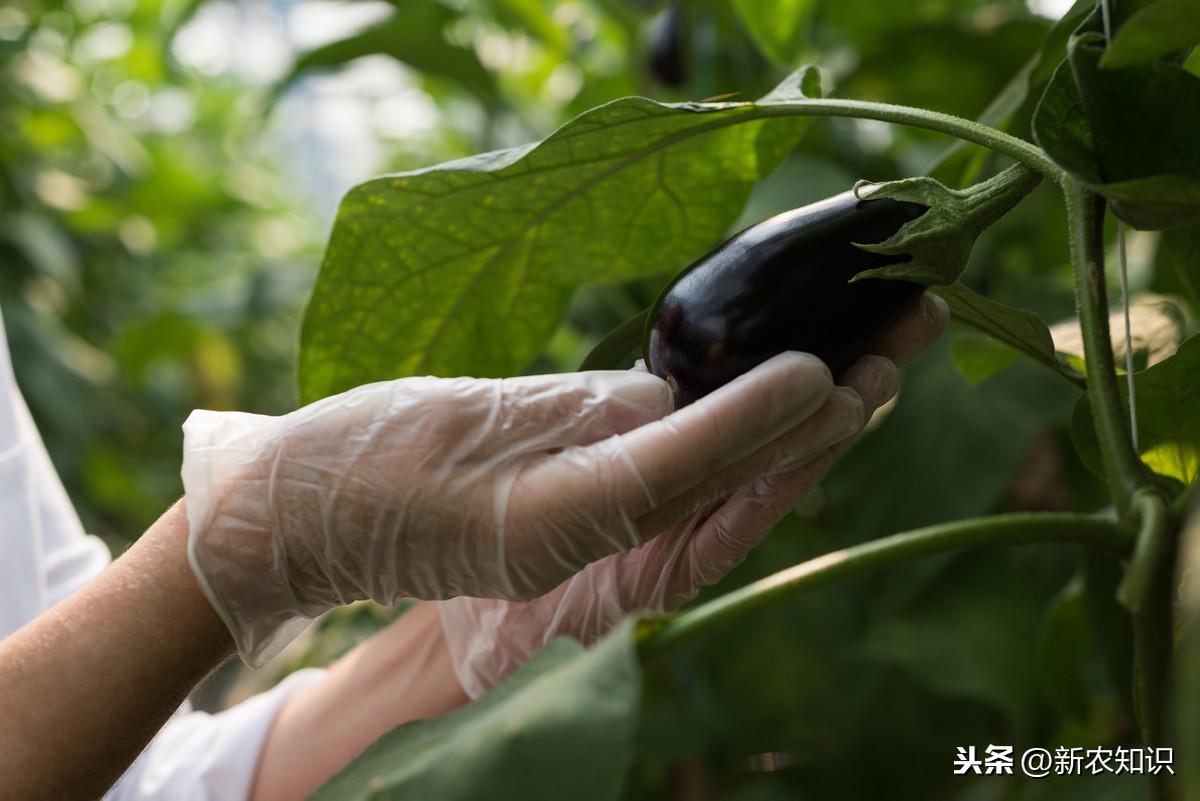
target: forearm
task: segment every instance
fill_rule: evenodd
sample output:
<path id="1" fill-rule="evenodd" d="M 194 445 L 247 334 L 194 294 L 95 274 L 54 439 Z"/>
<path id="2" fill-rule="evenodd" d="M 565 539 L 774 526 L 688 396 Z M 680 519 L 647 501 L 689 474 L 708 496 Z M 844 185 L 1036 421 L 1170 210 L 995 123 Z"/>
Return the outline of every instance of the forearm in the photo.
<path id="1" fill-rule="evenodd" d="M 182 501 L 166 512 L 129 551 L 88 585 L 0 643 L 0 787 L 0 799 L 92 799 L 100 796 L 121 774 L 191 690 L 209 672 L 232 653 L 233 645 L 223 623 L 203 596 L 186 562 L 187 522 Z"/>
<path id="2" fill-rule="evenodd" d="M 338 661 L 324 679 L 289 698 L 275 720 L 262 751 L 252 801 L 290 801 L 304 799 L 376 739 L 402 723 L 443 714 L 466 703 L 468 699 L 457 681 L 442 632 L 436 603 L 422 603 Z"/>

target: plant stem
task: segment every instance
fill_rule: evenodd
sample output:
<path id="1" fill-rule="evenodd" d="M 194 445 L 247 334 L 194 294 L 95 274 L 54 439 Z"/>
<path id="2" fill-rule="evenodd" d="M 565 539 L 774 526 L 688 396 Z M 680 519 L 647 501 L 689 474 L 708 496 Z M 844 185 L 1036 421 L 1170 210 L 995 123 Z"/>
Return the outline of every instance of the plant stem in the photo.
<path id="1" fill-rule="evenodd" d="M 1126 518 L 1134 491 L 1145 483 L 1145 471 L 1139 456 L 1132 447 L 1128 424 L 1121 402 L 1111 341 L 1103 256 L 1103 201 L 1071 178 L 1065 178 L 1062 183 L 1068 218 L 1070 247 L 1074 272 L 1076 300 L 1084 347 L 1089 402 L 1110 495 L 1122 518 Z"/>
<path id="2" fill-rule="evenodd" d="M 1168 536 L 1169 515 L 1165 501 L 1150 485 L 1148 473 L 1132 443 L 1128 421 L 1122 406 L 1111 342 L 1103 256 L 1103 200 L 1068 177 L 1062 184 L 1067 209 L 1077 305 L 1084 345 L 1090 409 L 1110 494 L 1123 522 L 1135 516 L 1140 526 L 1134 552 L 1117 596 L 1132 611 L 1134 635 L 1133 698 L 1144 747 L 1161 747 L 1167 734 L 1164 724 L 1166 685 L 1171 653 L 1172 576 L 1174 544 Z M 1168 796 L 1165 776 L 1150 777 L 1151 801 L 1160 801 Z"/>
<path id="3" fill-rule="evenodd" d="M 1021 513 L 949 522 L 887 537 L 823 555 L 770 576 L 675 616 L 647 624 L 640 645 L 642 656 L 652 658 L 702 634 L 714 626 L 736 620 L 791 597 L 806 589 L 823 585 L 840 578 L 912 558 L 969 546 L 1058 542 L 1075 542 L 1097 547 L 1120 549 L 1130 546 L 1130 536 L 1112 521 L 1088 515 L 1057 513 Z"/>
<path id="4" fill-rule="evenodd" d="M 1172 652 L 1172 609 L 1176 542 L 1169 536 L 1171 519 L 1165 500 L 1154 490 L 1141 490 L 1135 496 L 1131 505 L 1139 520 L 1139 529 L 1134 552 L 1118 591 L 1118 599 L 1132 612 L 1134 636 L 1133 699 L 1143 744 L 1148 747 L 1168 746 L 1170 734 L 1166 719 L 1169 669 Z M 1152 801 L 1168 798 L 1164 776 L 1151 776 L 1150 795 Z"/>
<path id="5" fill-rule="evenodd" d="M 1118 599 L 1135 615 L 1143 609 L 1152 585 L 1158 576 L 1171 545 L 1168 534 L 1169 514 L 1166 502 L 1157 492 L 1145 490 L 1137 493 L 1132 502 L 1133 509 L 1139 520 L 1139 527 L 1132 558 L 1118 590 Z"/>
<path id="6" fill-rule="evenodd" d="M 827 98 L 759 102 L 754 107 L 754 117 L 801 116 L 831 116 L 870 119 L 940 132 L 988 148 L 1017 160 L 1056 183 L 1066 181 L 1066 174 L 1036 145 L 987 125 L 945 113 L 898 105 L 845 99 Z"/>

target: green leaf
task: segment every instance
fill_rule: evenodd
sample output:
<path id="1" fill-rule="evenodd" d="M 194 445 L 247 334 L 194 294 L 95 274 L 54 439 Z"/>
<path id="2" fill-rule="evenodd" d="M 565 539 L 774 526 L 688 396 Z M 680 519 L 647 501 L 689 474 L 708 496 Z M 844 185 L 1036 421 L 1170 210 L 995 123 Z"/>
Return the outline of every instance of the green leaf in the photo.
<path id="1" fill-rule="evenodd" d="M 1018 351 L 996 340 L 983 336 L 964 336 L 955 340 L 953 346 L 953 361 L 960 375 L 973 387 L 1010 366 L 1018 357 Z"/>
<path id="2" fill-rule="evenodd" d="M 1038 316 L 1030 312 L 1001 304 L 974 291 L 960 282 L 951 285 L 935 287 L 933 291 L 948 302 L 954 320 L 974 328 L 1040 363 L 1076 384 L 1083 382 L 1082 376 L 1057 355 L 1048 327 Z"/>
<path id="3" fill-rule="evenodd" d="M 374 179 L 356 187 L 343 199 L 303 323 L 300 358 L 301 395 L 306 402 L 365 382 L 416 374 L 509 375 L 524 368 L 540 353 L 562 317 L 572 293 L 585 282 L 612 282 L 676 271 L 715 242 L 737 216 L 752 186 L 779 163 L 805 125 L 798 119 L 748 120 L 757 110 L 754 104 L 664 104 L 641 98 L 625 98 L 588 111 L 536 144 L 480 155 L 422 170 Z"/>
<path id="4" fill-rule="evenodd" d="M 735 11 L 760 51 L 778 65 L 789 68 L 794 67 L 801 56 L 807 40 L 807 24 L 814 0 L 734 0 Z"/>
<path id="5" fill-rule="evenodd" d="M 1099 61 L 1104 52 L 1102 35 L 1088 32 L 1072 38 L 1067 61 L 1060 66 L 1042 98 L 1034 118 L 1035 140 L 1058 164 L 1091 189 L 1109 200 L 1117 216 L 1138 229 L 1168 229 L 1200 223 L 1200 139 L 1195 133 L 1200 124 L 1200 78 L 1173 64 L 1158 62 L 1117 70 L 1100 70 Z"/>
<path id="6" fill-rule="evenodd" d="M 1138 425 L 1138 445 L 1141 458 L 1158 474 L 1187 484 L 1194 480 L 1200 467 L 1200 406 L 1195 399 L 1200 398 L 1200 337 L 1192 337 L 1181 345 L 1175 355 L 1134 375 Z M 1099 475 L 1102 469 L 1089 406 L 1085 395 L 1077 404 L 1072 425 L 1075 443 L 1085 464 Z M 1122 402 L 1124 410 L 1128 415 L 1128 399 L 1123 391 Z"/>
<path id="7" fill-rule="evenodd" d="M 1118 68 L 1139 64 L 1178 51 L 1185 50 L 1200 42 L 1200 5 L 1194 0 L 1160 0 L 1134 13 L 1118 30 L 1100 63 L 1103 68 Z"/>
<path id="8" fill-rule="evenodd" d="M 446 40 L 443 31 L 459 14 L 437 0 L 416 0 L 404 3 L 404 8 L 388 19 L 348 37 L 314 49 L 299 56 L 289 73 L 272 90 L 272 96 L 277 97 L 301 77 L 314 71 L 334 69 L 367 55 L 387 55 L 425 74 L 446 79 L 457 84 L 489 105 L 497 102 L 498 94 L 493 76 L 482 66 L 473 49 L 452 44 Z"/>
<path id="9" fill-rule="evenodd" d="M 645 328 L 651 309 L 647 308 L 618 326 L 597 343 L 587 355 L 579 367 L 580 371 L 589 370 L 612 370 L 629 368 L 641 350 Z"/>
<path id="10" fill-rule="evenodd" d="M 640 677 L 631 619 L 616 629 L 589 651 L 572 640 L 560 639 L 552 641 L 516 675 L 471 704 L 443 716 L 407 724 L 384 736 L 317 792 L 313 801 L 431 801 L 527 801 L 612 801 L 617 798 L 631 755 L 639 707 Z"/>

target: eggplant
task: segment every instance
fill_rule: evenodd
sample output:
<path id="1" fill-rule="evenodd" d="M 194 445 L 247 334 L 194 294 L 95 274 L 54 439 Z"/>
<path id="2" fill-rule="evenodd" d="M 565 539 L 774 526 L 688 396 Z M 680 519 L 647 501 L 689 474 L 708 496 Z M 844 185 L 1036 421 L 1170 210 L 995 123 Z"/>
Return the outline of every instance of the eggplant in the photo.
<path id="1" fill-rule="evenodd" d="M 678 408 L 693 402 L 782 351 L 810 352 L 823 360 L 836 378 L 871 348 L 880 335 L 916 301 L 926 287 L 912 281 L 868 278 L 850 283 L 859 272 L 909 260 L 908 256 L 871 253 L 855 245 L 881 243 L 927 210 L 925 204 L 889 199 L 860 200 L 850 191 L 771 217 L 736 234 L 682 271 L 658 298 L 647 321 L 644 348 L 648 369 L 671 385 Z"/>
<path id="2" fill-rule="evenodd" d="M 661 83 L 671 87 L 679 87 L 687 83 L 687 58 L 685 38 L 686 30 L 685 11 L 678 0 L 669 5 L 651 24 L 648 37 L 648 64 L 650 71 Z"/>

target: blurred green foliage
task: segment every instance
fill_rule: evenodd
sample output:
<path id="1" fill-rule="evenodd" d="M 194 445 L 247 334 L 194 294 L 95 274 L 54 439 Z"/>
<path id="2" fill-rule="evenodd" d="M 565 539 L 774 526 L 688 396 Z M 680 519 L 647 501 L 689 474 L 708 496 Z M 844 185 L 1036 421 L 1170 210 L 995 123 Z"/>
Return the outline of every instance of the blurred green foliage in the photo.
<path id="1" fill-rule="evenodd" d="M 311 216 L 279 180 L 272 158 L 232 135 L 246 124 L 246 88 L 238 80 L 190 73 L 172 60 L 169 47 L 175 22 L 183 9 L 176 4 L 114 0 L 81 0 L 67 4 L 32 1 L 6 4 L 0 13 L 0 299 L 18 379 L 55 463 L 89 530 L 104 536 L 118 549 L 133 539 L 179 494 L 180 425 L 191 408 L 204 407 L 279 412 L 293 404 L 292 359 L 299 308 L 311 276 L 315 239 Z"/>

